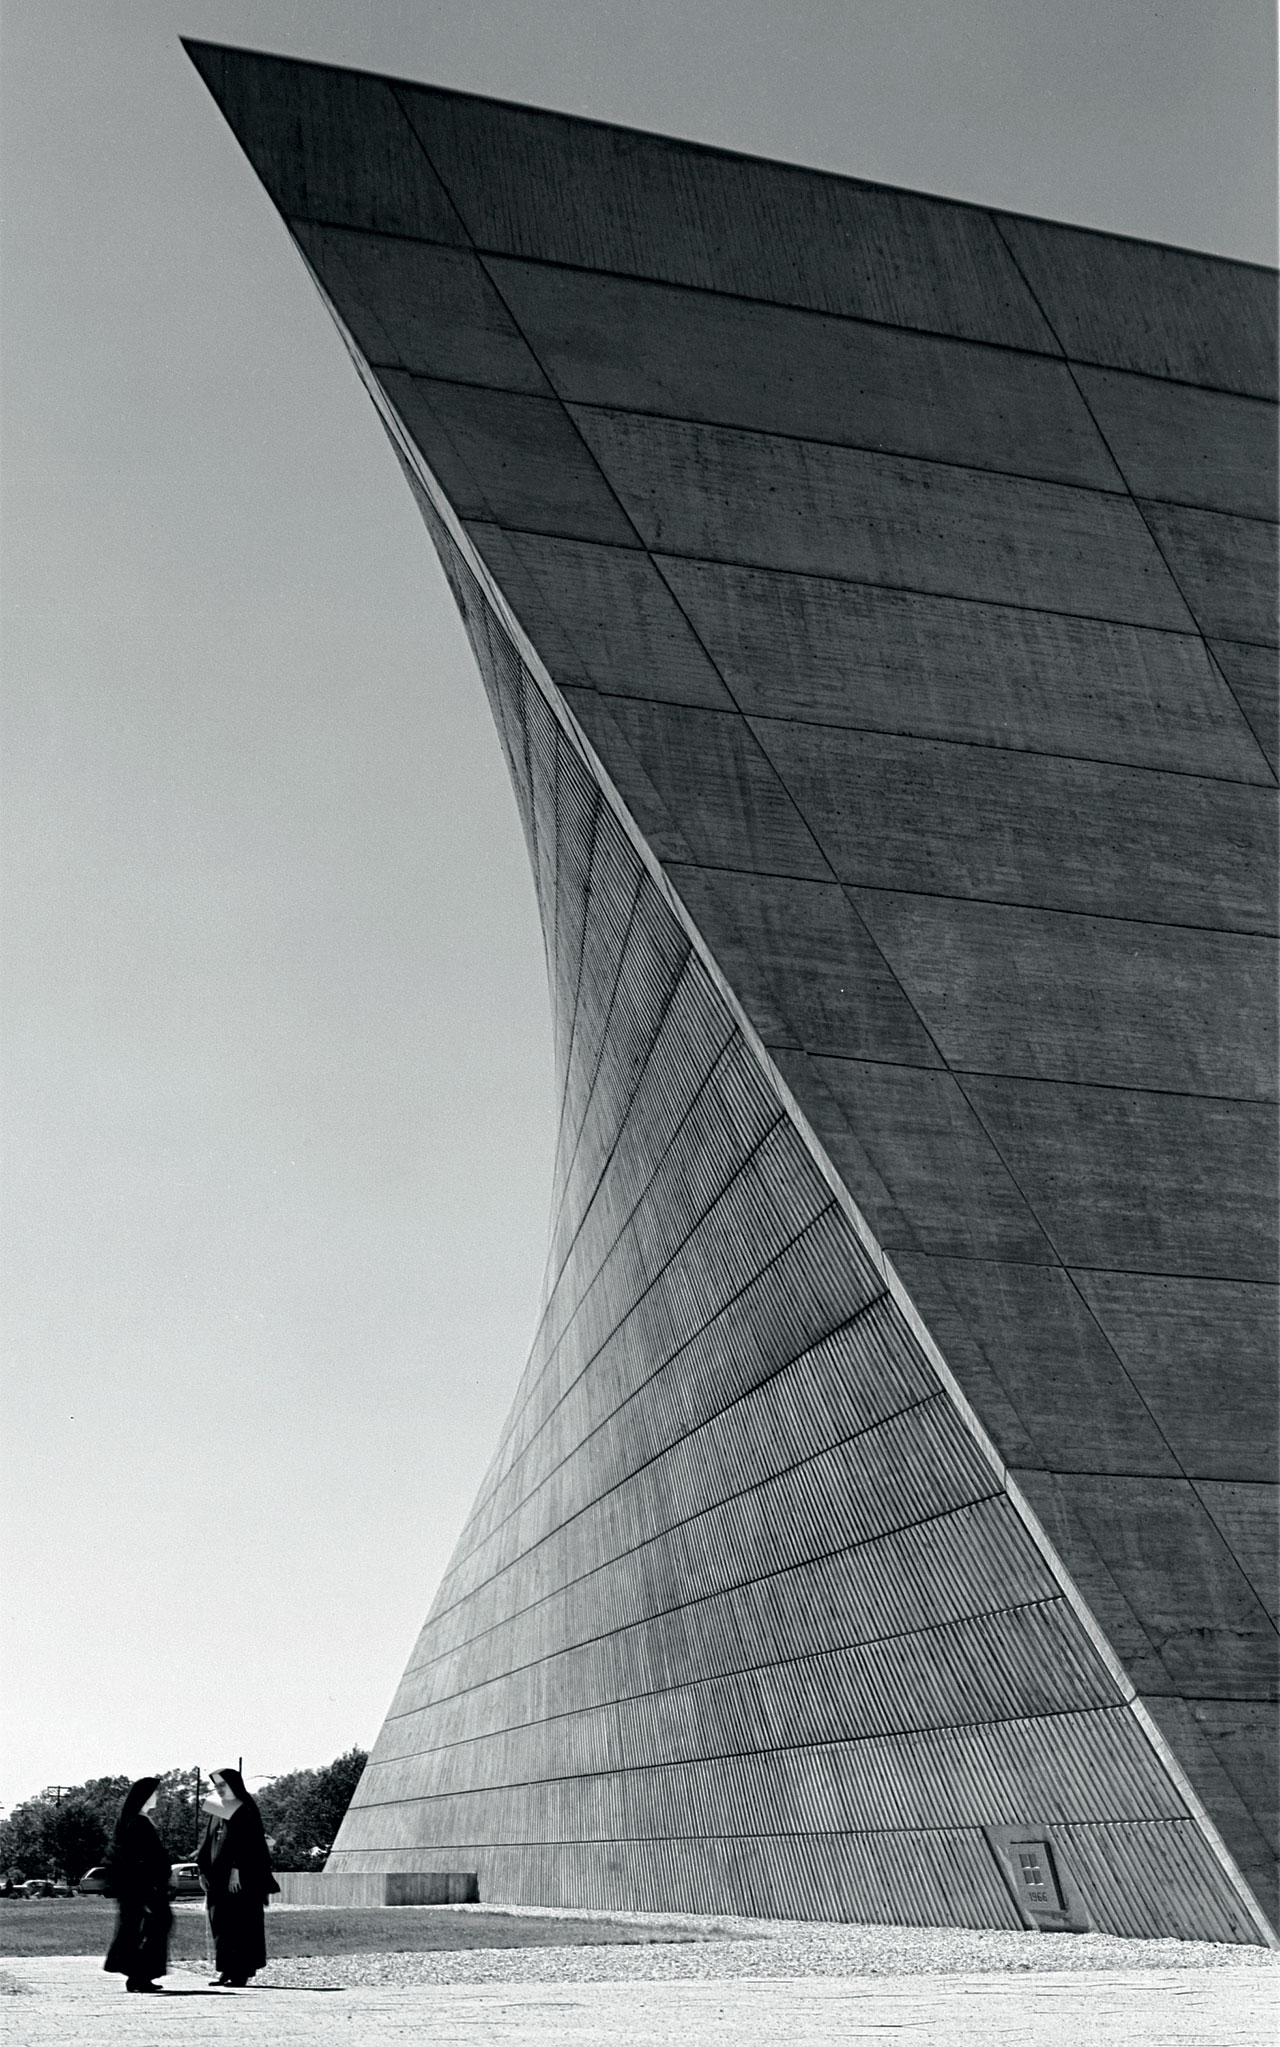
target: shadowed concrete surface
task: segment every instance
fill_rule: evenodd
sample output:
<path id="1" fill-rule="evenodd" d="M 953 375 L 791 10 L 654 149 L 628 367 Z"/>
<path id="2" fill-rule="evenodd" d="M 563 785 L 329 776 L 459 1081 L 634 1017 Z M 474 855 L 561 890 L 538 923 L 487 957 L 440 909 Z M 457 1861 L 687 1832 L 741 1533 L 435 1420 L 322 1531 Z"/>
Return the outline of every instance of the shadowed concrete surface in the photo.
<path id="1" fill-rule="evenodd" d="M 416 86 L 194 45 L 191 52 L 336 314 L 449 574 L 490 698 L 528 840 L 547 949 L 563 1101 L 543 1317 L 511 1417 L 335 1849 L 335 1870 L 477 1868 L 483 1898 L 1016 1926 L 1054 1900 L 1112 1931 L 1259 1939 L 1275 1887 L 1275 277 L 1251 268 Z M 1030 1855 L 1001 1858 L 992 1833 L 1013 1827 Z"/>

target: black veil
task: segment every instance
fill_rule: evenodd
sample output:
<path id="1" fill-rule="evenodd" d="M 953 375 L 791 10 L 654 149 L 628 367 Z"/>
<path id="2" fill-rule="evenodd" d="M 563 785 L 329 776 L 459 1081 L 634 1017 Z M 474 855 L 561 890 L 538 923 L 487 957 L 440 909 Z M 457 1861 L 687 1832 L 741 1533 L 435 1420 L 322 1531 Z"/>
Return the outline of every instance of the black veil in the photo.
<path id="1" fill-rule="evenodd" d="M 234 1796 L 244 1805 L 252 1809 L 255 1814 L 260 1814 L 255 1799 L 248 1791 L 240 1770 L 228 1767 L 219 1767 L 212 1773 L 222 1779 Z"/>
<path id="2" fill-rule="evenodd" d="M 118 1843 L 123 1837 L 127 1829 L 139 1815 L 147 1801 L 159 1786 L 161 1779 L 157 1776 L 150 1776 L 134 1781 L 125 1797 L 113 1832 L 113 1843 Z"/>

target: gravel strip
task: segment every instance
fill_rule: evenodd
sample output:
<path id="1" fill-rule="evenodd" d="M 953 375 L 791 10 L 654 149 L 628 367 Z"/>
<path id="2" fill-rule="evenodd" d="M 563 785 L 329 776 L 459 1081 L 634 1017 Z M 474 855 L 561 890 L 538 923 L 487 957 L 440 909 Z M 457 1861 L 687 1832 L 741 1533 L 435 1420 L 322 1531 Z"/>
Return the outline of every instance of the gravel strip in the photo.
<path id="1" fill-rule="evenodd" d="M 656 1938 L 644 1944 L 366 1953 L 272 1960 L 254 1982 L 284 1986 L 411 1986 L 438 1984 L 547 1984 L 552 1983 L 1001 1974 L 1026 1972 L 1242 1969 L 1276 1969 L 1280 1956 L 1259 1947 L 1164 1940 L 1132 1940 L 1103 1935 L 1045 1936 L 1033 1933 L 751 1922 L 756 1938 L 706 1936 L 707 1921 L 691 1921 L 683 1938 L 676 1923 L 666 1917 L 655 1925 Z"/>

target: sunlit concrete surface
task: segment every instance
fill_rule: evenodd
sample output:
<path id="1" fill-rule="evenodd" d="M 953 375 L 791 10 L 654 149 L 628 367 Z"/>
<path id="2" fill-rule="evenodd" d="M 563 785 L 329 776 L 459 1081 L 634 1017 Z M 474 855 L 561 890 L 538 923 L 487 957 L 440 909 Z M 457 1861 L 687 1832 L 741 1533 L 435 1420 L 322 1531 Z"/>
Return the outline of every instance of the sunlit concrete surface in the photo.
<path id="1" fill-rule="evenodd" d="M 1277 1974 L 1268 1968 L 1221 1965 L 1202 1970 L 1030 1971 L 1014 1975 L 877 1977 L 602 1983 L 387 1986 L 205 1992 L 196 1978 L 175 1976 L 165 1997 L 130 1998 L 93 1957 L 22 1960 L 7 1965 L 2 2025 L 11 2047 L 106 2047 L 132 2039 L 159 2047 L 168 2042 L 269 2041 L 282 2047 L 407 2041 L 513 2043 L 614 2042 L 619 2047 L 661 2047 L 690 2035 L 728 2047 L 771 2047 L 775 2044 L 893 2039 L 904 2047 L 954 2047 L 1034 2040 L 1042 2047 L 1141 2047 L 1141 2043 L 1177 2043 L 1180 2047 L 1244 2047 L 1275 2040 Z"/>

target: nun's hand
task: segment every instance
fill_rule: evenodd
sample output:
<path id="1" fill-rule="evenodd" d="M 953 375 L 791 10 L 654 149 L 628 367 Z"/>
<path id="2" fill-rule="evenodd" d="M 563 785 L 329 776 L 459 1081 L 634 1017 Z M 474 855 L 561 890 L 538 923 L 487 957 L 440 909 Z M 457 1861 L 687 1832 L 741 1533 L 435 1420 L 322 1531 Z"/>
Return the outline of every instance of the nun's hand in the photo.
<path id="1" fill-rule="evenodd" d="M 230 1873 L 228 1887 L 230 1893 L 237 1894 L 241 1892 L 241 1880 L 239 1870 L 233 1868 Z"/>

